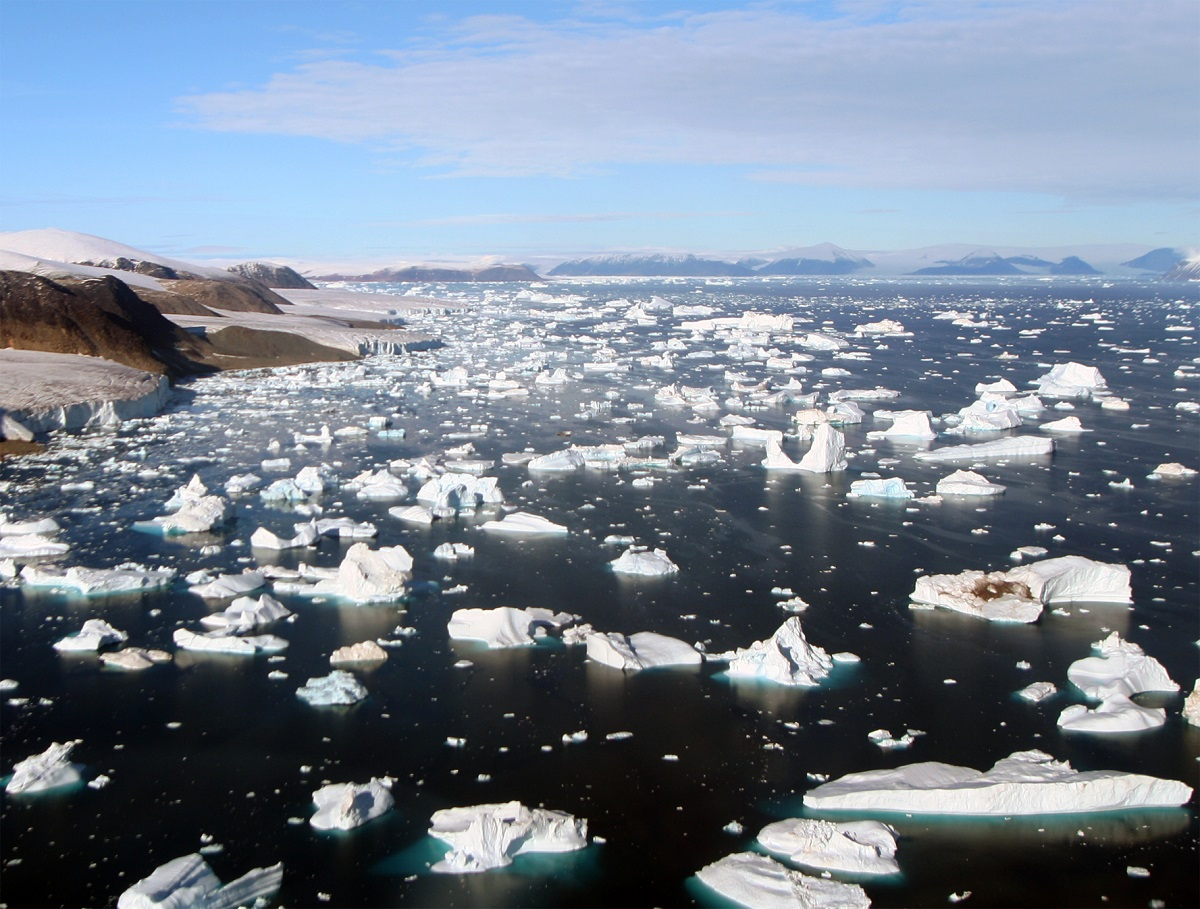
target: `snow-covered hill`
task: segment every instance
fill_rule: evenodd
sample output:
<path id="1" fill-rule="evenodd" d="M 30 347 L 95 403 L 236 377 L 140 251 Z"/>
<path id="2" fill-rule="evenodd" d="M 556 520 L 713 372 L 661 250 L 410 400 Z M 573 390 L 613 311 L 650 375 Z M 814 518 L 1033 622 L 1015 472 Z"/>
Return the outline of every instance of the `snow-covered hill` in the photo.
<path id="1" fill-rule="evenodd" d="M 154 276 L 154 269 L 141 269 L 134 267 L 140 262 L 176 273 L 178 277 L 193 276 L 230 281 L 232 277 L 225 269 L 194 264 L 153 253 L 111 240 L 91 235 L 54 228 L 0 233 L 0 249 L 55 263 L 80 264 L 96 267 L 120 277 L 132 271 Z"/>

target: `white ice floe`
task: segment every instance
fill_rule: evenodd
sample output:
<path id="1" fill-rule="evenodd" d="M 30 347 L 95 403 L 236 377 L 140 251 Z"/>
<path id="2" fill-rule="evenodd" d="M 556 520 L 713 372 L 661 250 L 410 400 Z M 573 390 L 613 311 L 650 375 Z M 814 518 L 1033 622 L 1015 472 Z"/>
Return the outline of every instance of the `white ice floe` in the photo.
<path id="1" fill-rule="evenodd" d="M 342 670 L 335 670 L 326 676 L 309 678 L 306 684 L 298 689 L 296 693 L 299 698 L 314 706 L 335 706 L 350 705 L 367 698 L 367 691 L 352 673 Z"/>
<path id="2" fill-rule="evenodd" d="M 931 440 L 937 437 L 930 424 L 930 416 L 929 411 L 904 410 L 892 412 L 892 426 L 881 434 L 884 438 L 898 440 Z"/>
<path id="3" fill-rule="evenodd" d="M 907 500 L 913 498 L 914 494 L 907 486 L 903 479 L 896 477 L 890 478 L 865 479 L 853 481 L 847 494 L 848 498 L 878 498 L 896 500 Z"/>
<path id="4" fill-rule="evenodd" d="M 474 548 L 466 544 L 446 542 L 441 544 L 435 548 L 432 554 L 434 558 L 447 561 L 455 561 L 462 558 L 469 558 L 474 556 L 475 552 Z"/>
<path id="5" fill-rule="evenodd" d="M 1179 806 L 1191 799 L 1192 789 L 1182 782 L 1117 771 L 1077 771 L 1042 751 L 1015 752 L 985 772 L 938 762 L 917 763 L 896 768 L 852 773 L 817 787 L 804 795 L 804 806 L 817 811 L 857 811 L 1000 816 L 1049 814 Z"/>
<path id="6" fill-rule="evenodd" d="M 238 574 L 224 574 L 212 579 L 212 575 L 188 576 L 189 583 L 195 578 L 201 582 L 191 587 L 191 592 L 206 599 L 220 599 L 241 596 L 260 589 L 266 585 L 266 578 L 261 572 L 248 570 Z"/>
<path id="7" fill-rule="evenodd" d="M 228 517 L 228 501 L 220 496 L 206 495 L 198 498 L 187 500 L 173 513 L 146 521 L 135 522 L 134 529 L 170 536 L 208 532 L 224 524 Z"/>
<path id="8" fill-rule="evenodd" d="M 0 537 L 0 559 L 16 559 L 20 560 L 61 555 L 70 551 L 70 544 L 54 540 L 49 537 L 38 534 L 26 534 Z"/>
<path id="9" fill-rule="evenodd" d="M 256 868 L 224 886 L 201 855 L 197 853 L 177 858 L 160 866 L 150 875 L 138 881 L 121 894 L 117 902 L 118 909 L 223 909 L 264 904 L 273 898 L 282 883 L 283 863 L 263 868 Z"/>
<path id="10" fill-rule="evenodd" d="M 171 654 L 165 651 L 154 649 L 146 649 L 138 647 L 128 647 L 115 651 L 100 653 L 100 659 L 104 665 L 115 669 L 129 671 L 143 671 L 157 665 L 171 662 L 172 658 Z"/>
<path id="11" fill-rule="evenodd" d="M 1106 638 L 1091 645 L 1098 655 L 1081 659 L 1071 664 L 1067 672 L 1069 681 L 1089 697 L 1103 699 L 1115 694 L 1127 696 L 1142 692 L 1177 692 L 1180 686 L 1170 678 L 1166 670 L 1158 660 L 1146 654 L 1140 646 L 1132 642 L 1123 640 L 1118 632 L 1114 631 Z"/>
<path id="12" fill-rule="evenodd" d="M 1094 392 L 1107 388 L 1107 383 L 1097 368 L 1074 362 L 1053 366 L 1050 371 L 1032 383 L 1038 387 L 1038 393 L 1046 397 L 1075 399 L 1090 397 Z"/>
<path id="13" fill-rule="evenodd" d="M 427 525 L 431 525 L 435 519 L 433 511 L 428 507 L 420 505 L 413 505 L 409 506 L 396 506 L 388 510 L 389 515 L 395 518 L 409 523 Z"/>
<path id="14" fill-rule="evenodd" d="M 176 576 L 176 570 L 168 568 L 148 568 L 143 566 L 130 564 L 111 569 L 97 569 L 81 567 L 71 567 L 64 570 L 40 568 L 29 564 L 21 570 L 20 577 L 26 587 L 56 589 L 90 597 L 112 594 L 159 590 L 168 587 Z"/>
<path id="15" fill-rule="evenodd" d="M 1200 726 L 1200 679 L 1197 679 L 1191 692 L 1187 695 L 1182 711 L 1182 715 L 1185 721 L 1191 725 Z"/>
<path id="16" fill-rule="evenodd" d="M 447 627 L 451 639 L 482 641 L 492 648 L 497 648 L 530 645 L 534 643 L 536 633 L 547 628 L 560 628 L 575 621 L 576 617 L 567 613 L 556 613 L 544 608 L 497 607 L 492 609 L 476 608 L 467 608 L 454 611 Z"/>
<path id="17" fill-rule="evenodd" d="M 52 537 L 58 533 L 61 528 L 53 518 L 44 518 L 25 521 L 11 521 L 7 513 L 0 512 L 0 537 L 34 535 Z"/>
<path id="18" fill-rule="evenodd" d="M 533 472 L 569 472 L 583 468 L 585 463 L 584 453 L 574 447 L 532 458 L 527 463 L 527 469 Z"/>
<path id="19" fill-rule="evenodd" d="M 808 875 L 788 867 L 773 858 L 757 853 L 744 852 L 731 854 L 697 871 L 697 878 L 725 898 L 750 909 L 866 909 L 872 904 L 861 886 Z"/>
<path id="20" fill-rule="evenodd" d="M 632 546 L 609 565 L 610 569 L 619 574 L 643 576 L 665 576 L 678 573 L 679 569 L 669 558 L 665 550 L 659 549 L 650 550 L 645 547 Z"/>
<path id="21" fill-rule="evenodd" d="M 407 592 L 407 583 L 411 576 L 413 561 L 411 556 L 403 546 L 383 547 L 373 550 L 365 543 L 360 542 L 351 545 L 333 576 L 321 578 L 314 584 L 297 588 L 294 592 L 307 596 L 330 596 L 358 603 L 392 602 L 403 598 Z"/>
<path id="22" fill-rule="evenodd" d="M 1083 427 L 1079 417 L 1071 415 L 1055 421 L 1042 423 L 1039 428 L 1045 431 L 1066 434 L 1082 433 L 1091 431 Z"/>
<path id="23" fill-rule="evenodd" d="M 1003 485 L 989 482 L 979 473 L 967 470 L 958 470 L 938 481 L 935 492 L 939 495 L 979 496 L 990 496 L 1002 494 L 1007 488 Z"/>
<path id="24" fill-rule="evenodd" d="M 951 446 L 913 453 L 913 457 L 918 460 L 937 462 L 972 461 L 981 459 L 1039 457 L 1052 454 L 1054 450 L 1054 442 L 1053 438 L 1024 435 L 1019 435 L 986 442 Z"/>
<path id="25" fill-rule="evenodd" d="M 585 637 L 587 657 L 597 663 L 618 669 L 632 671 L 660 667 L 699 666 L 703 657 L 693 646 L 682 640 L 652 632 L 640 632 L 627 636 L 620 633 L 593 632 Z"/>
<path id="26" fill-rule="evenodd" d="M 123 643 L 128 639 L 128 635 L 101 619 L 90 619 L 85 621 L 80 631 L 69 635 L 54 643 L 54 649 L 61 652 L 98 652 L 101 647 Z"/>
<path id="27" fill-rule="evenodd" d="M 430 835 L 447 843 L 451 848 L 442 860 L 431 866 L 434 872 L 456 874 L 481 872 L 509 865 L 515 856 L 526 853 L 560 853 L 583 849 L 588 845 L 587 822 L 564 812 L 539 808 L 528 808 L 516 801 L 438 810 L 431 817 Z"/>
<path id="28" fill-rule="evenodd" d="M 366 471 L 345 484 L 346 489 L 354 491 L 358 499 L 370 501 L 381 501 L 402 499 L 408 495 L 408 488 L 395 476 L 385 469 L 374 472 Z"/>
<path id="29" fill-rule="evenodd" d="M 1097 707 L 1091 708 L 1081 704 L 1070 705 L 1061 712 L 1056 724 L 1065 731 L 1098 734 L 1105 734 L 1135 732 L 1160 727 L 1166 723 L 1166 709 L 1145 707 L 1134 702 L 1125 695 L 1114 693 L 1105 697 Z"/>
<path id="30" fill-rule="evenodd" d="M 512 512 L 501 519 L 486 522 L 479 526 L 481 530 L 493 532 L 534 535 L 539 534 L 569 534 L 568 528 L 562 525 L 556 524 L 543 517 L 524 512 Z"/>
<path id="31" fill-rule="evenodd" d="M 497 478 L 476 476 L 466 473 L 446 473 L 427 481 L 417 493 L 417 501 L 429 507 L 434 514 L 450 514 L 504 504 L 504 497 L 497 485 Z"/>
<path id="32" fill-rule="evenodd" d="M 10 794 L 31 793 L 39 792 L 79 783 L 82 779 L 78 766 L 68 760 L 76 742 L 58 743 L 54 742 L 41 753 L 33 755 L 15 763 L 12 774 L 5 786 L 5 791 Z"/>
<path id="33" fill-rule="evenodd" d="M 254 635 L 250 636 L 233 634 L 226 631 L 213 632 L 201 634 L 185 629 L 176 629 L 173 633 L 174 643 L 180 650 L 248 656 L 263 653 L 276 653 L 288 648 L 288 641 L 275 635 Z"/>
<path id="34" fill-rule="evenodd" d="M 847 464 L 845 456 L 845 435 L 829 424 L 821 424 L 816 427 L 810 448 L 795 466 L 796 470 L 818 473 L 840 472 L 846 469 Z"/>
<path id="35" fill-rule="evenodd" d="M 1170 478 L 1188 478 L 1197 475 L 1198 471 L 1187 467 L 1177 462 L 1166 462 L 1158 465 L 1147 477 L 1153 479 Z"/>
<path id="36" fill-rule="evenodd" d="M 385 662 L 388 658 L 388 654 L 376 641 L 368 640 L 338 648 L 330 655 L 330 664 L 334 666 L 348 664 Z"/>
<path id="37" fill-rule="evenodd" d="M 278 600 L 268 594 L 263 594 L 257 600 L 247 596 L 238 597 L 223 611 L 202 617 L 199 622 L 206 628 L 216 630 L 225 630 L 233 634 L 243 634 L 253 629 L 290 616 L 292 612 Z"/>
<path id="38" fill-rule="evenodd" d="M 394 799 L 388 787 L 379 778 L 372 778 L 369 782 L 362 784 L 347 783 L 327 785 L 313 792 L 313 801 L 317 809 L 309 821 L 312 827 L 319 830 L 350 830 L 383 815 L 394 807 Z"/>
<path id="39" fill-rule="evenodd" d="M 250 537 L 250 545 L 255 548 L 279 551 L 297 548 L 304 548 L 316 545 L 319 535 L 314 524 L 309 523 L 295 525 L 295 533 L 291 538 L 285 539 L 264 527 L 258 527 Z"/>
<path id="40" fill-rule="evenodd" d="M 1057 686 L 1050 682 L 1034 682 L 1017 692 L 1018 696 L 1030 702 L 1037 703 L 1057 693 Z"/>
<path id="41" fill-rule="evenodd" d="M 807 818 L 791 818 L 768 824 L 758 833 L 757 840 L 769 852 L 784 856 L 792 863 L 814 869 L 863 874 L 894 874 L 900 871 L 895 859 L 896 843 L 894 832 L 888 825 L 872 820 L 837 822 Z"/>
<path id="42" fill-rule="evenodd" d="M 1000 572 L 966 571 L 958 575 L 926 575 L 918 578 L 910 598 L 914 604 L 941 607 L 995 621 L 1029 623 L 1037 620 L 1045 606 L 1078 601 L 1113 603 L 1131 602 L 1130 572 L 1127 566 L 1098 562 L 1078 556 L 1065 556 Z"/>
<path id="43" fill-rule="evenodd" d="M 814 687 L 830 674 L 834 661 L 824 649 L 809 644 L 802 629 L 799 617 L 793 616 L 785 621 L 770 639 L 755 642 L 748 648 L 739 648 L 731 657 L 727 671 L 730 677 L 758 678 L 789 686 Z"/>

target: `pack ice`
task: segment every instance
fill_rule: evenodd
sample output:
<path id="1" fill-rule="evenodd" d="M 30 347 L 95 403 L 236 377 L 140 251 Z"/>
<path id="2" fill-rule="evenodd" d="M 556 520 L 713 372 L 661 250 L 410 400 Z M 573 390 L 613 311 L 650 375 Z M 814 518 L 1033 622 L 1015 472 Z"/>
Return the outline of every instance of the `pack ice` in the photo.
<path id="1" fill-rule="evenodd" d="M 540 808 L 528 808 L 516 801 L 439 810 L 432 815 L 429 834 L 452 846 L 443 859 L 432 866 L 434 872 L 456 874 L 481 872 L 509 865 L 515 856 L 525 853 L 558 853 L 578 850 L 587 847 L 587 821 L 564 812 Z"/>
<path id="2" fill-rule="evenodd" d="M 771 857 L 751 852 L 743 852 L 729 855 L 701 869 L 696 875 L 700 881 L 734 903 L 754 909 L 866 909 L 872 904 L 861 886 L 811 876 L 787 867 Z"/>
<path id="3" fill-rule="evenodd" d="M 387 786 L 377 778 L 372 778 L 369 782 L 362 784 L 347 783 L 326 785 L 313 793 L 313 801 L 317 809 L 309 822 L 312 827 L 319 830 L 350 830 L 382 815 L 393 807 L 394 800 Z"/>
<path id="4" fill-rule="evenodd" d="M 192 854 L 175 859 L 160 866 L 149 876 L 140 880 L 122 893 L 117 902 L 118 909 L 231 909 L 235 907 L 255 905 L 258 900 L 268 901 L 277 893 L 282 881 L 283 865 L 279 863 L 265 868 L 256 868 L 224 886 L 200 854 Z"/>
<path id="5" fill-rule="evenodd" d="M 890 769 L 852 773 L 817 787 L 804 795 L 804 806 L 817 811 L 855 811 L 1007 816 L 1122 810 L 1134 808 L 1177 807 L 1191 799 L 1192 789 L 1182 782 L 1117 771 L 1077 771 L 1040 750 L 1016 752 L 984 771 L 937 762 L 917 763 Z"/>
<path id="6" fill-rule="evenodd" d="M 945 608 L 994 621 L 1029 623 L 1039 619 L 1044 606 L 1079 601 L 1111 603 L 1131 603 L 1130 570 L 1126 566 L 1098 562 L 1079 556 L 1065 556 L 1000 572 L 966 571 L 958 575 L 930 575 L 919 577 L 910 596 L 915 608 L 923 606 Z"/>

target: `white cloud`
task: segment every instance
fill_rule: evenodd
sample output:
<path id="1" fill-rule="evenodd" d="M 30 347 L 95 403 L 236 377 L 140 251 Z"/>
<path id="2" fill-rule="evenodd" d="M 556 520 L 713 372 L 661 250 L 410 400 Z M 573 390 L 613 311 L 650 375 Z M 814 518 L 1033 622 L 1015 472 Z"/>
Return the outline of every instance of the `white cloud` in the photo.
<path id="1" fill-rule="evenodd" d="M 379 153 L 443 175 L 577 175 L 633 164 L 729 165 L 753 169 L 755 179 L 855 187 L 1045 192 L 1078 199 L 1181 198 L 1198 193 L 1195 140 L 1200 128 L 1200 69 L 1195 64 L 1195 34 L 1200 22 L 1200 5 L 1190 0 L 1131 2 L 962 2 L 953 3 L 849 3 L 831 18 L 811 18 L 813 7 L 769 6 L 669 17 L 635 25 L 594 18 L 541 23 L 513 15 L 477 17 L 448 24 L 439 43 L 426 38 L 399 49 L 381 48 L 372 58 L 317 60 L 277 74 L 263 87 L 188 96 L 178 100 L 189 124 L 211 130 L 308 136 L 369 145 Z"/>

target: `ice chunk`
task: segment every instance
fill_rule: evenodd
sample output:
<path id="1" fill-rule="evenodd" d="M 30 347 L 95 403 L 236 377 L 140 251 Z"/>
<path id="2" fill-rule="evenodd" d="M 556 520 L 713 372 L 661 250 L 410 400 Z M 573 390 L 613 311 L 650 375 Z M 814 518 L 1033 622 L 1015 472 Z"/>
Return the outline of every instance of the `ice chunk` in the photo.
<path id="1" fill-rule="evenodd" d="M 218 599 L 241 596 L 262 588 L 267 583 L 264 575 L 257 571 L 245 571 L 239 574 L 231 574 L 221 575 L 216 578 L 192 587 L 191 592 L 206 599 Z"/>
<path id="2" fill-rule="evenodd" d="M 1083 365 L 1075 362 L 1053 366 L 1050 371 L 1032 383 L 1038 387 L 1039 394 L 1049 397 L 1060 398 L 1088 398 L 1096 391 L 1108 387 L 1098 368 Z"/>
<path id="3" fill-rule="evenodd" d="M 1199 471 L 1187 467 L 1177 462 L 1160 463 L 1147 478 L 1188 478 L 1196 475 Z"/>
<path id="4" fill-rule="evenodd" d="M 847 465 L 845 457 L 845 438 L 843 433 L 828 424 L 821 424 L 816 427 L 810 448 L 796 465 L 796 469 L 816 473 L 827 473 L 845 470 Z"/>
<path id="5" fill-rule="evenodd" d="M 975 393 L 978 394 L 990 393 L 1002 395 L 1007 395 L 1016 393 L 1017 389 L 1015 385 L 1007 379 L 1003 378 L 993 383 L 978 383 L 975 388 Z"/>
<path id="6" fill-rule="evenodd" d="M 449 542 L 441 544 L 435 548 L 432 554 L 434 558 L 449 561 L 455 561 L 461 558 L 468 558 L 474 556 L 475 552 L 474 548 L 466 544 L 460 543 L 452 543 Z"/>
<path id="7" fill-rule="evenodd" d="M 247 596 L 238 597 L 232 604 L 223 611 L 202 617 L 199 622 L 205 627 L 211 629 L 222 629 L 234 634 L 242 634 L 255 628 L 273 622 L 291 615 L 291 611 L 278 600 L 268 594 L 263 594 L 257 600 Z"/>
<path id="8" fill-rule="evenodd" d="M 1172 680 L 1160 662 L 1146 654 L 1140 646 L 1132 642 L 1122 640 L 1119 633 L 1114 631 L 1106 638 L 1091 645 L 1100 655 L 1081 659 L 1071 664 L 1067 671 L 1068 679 L 1088 697 L 1103 699 L 1115 694 L 1127 696 L 1141 692 L 1153 691 L 1174 692 L 1179 690 L 1179 685 Z"/>
<path id="9" fill-rule="evenodd" d="M 600 664 L 623 670 L 638 670 L 658 667 L 679 666 L 699 666 L 703 656 L 691 645 L 681 640 L 652 632 L 641 632 L 628 636 L 618 633 L 607 633 L 593 632 L 585 637 L 587 657 Z"/>
<path id="10" fill-rule="evenodd" d="M 166 663 L 172 660 L 171 654 L 161 650 L 136 647 L 128 647 L 117 651 L 101 653 L 100 660 L 107 666 L 126 671 L 142 671 L 156 665 Z"/>
<path id="11" fill-rule="evenodd" d="M 335 537 L 341 539 L 369 539 L 375 537 L 377 533 L 375 525 L 369 522 L 357 522 L 347 517 L 336 517 L 332 518 L 318 518 L 313 522 L 319 536 Z M 302 525 L 293 525 L 297 532 Z"/>
<path id="12" fill-rule="evenodd" d="M 388 512 L 392 517 L 411 523 L 417 524 L 432 525 L 435 518 L 433 511 L 427 507 L 418 505 L 400 506 L 390 508 Z"/>
<path id="13" fill-rule="evenodd" d="M 313 793 L 313 801 L 317 808 L 309 822 L 312 827 L 319 830 L 350 830 L 383 815 L 394 806 L 394 798 L 386 785 L 377 778 L 372 778 L 369 782 L 362 784 L 347 783 L 326 785 Z"/>
<path id="14" fill-rule="evenodd" d="M 168 587 L 176 576 L 175 570 L 167 568 L 148 569 L 141 566 L 129 565 L 111 569 L 96 569 L 81 567 L 71 567 L 64 570 L 38 568 L 32 565 L 26 565 L 19 574 L 26 587 L 49 588 L 73 592 L 83 596 L 100 596 L 110 594 L 158 590 Z"/>
<path id="15" fill-rule="evenodd" d="M 451 514 L 461 511 L 474 510 L 481 507 L 497 506 L 503 503 L 504 497 L 497 485 L 498 481 L 496 477 L 481 477 L 460 473 L 447 473 L 427 481 L 417 493 L 417 500 L 431 508 L 435 514 Z"/>
<path id="16" fill-rule="evenodd" d="M 1186 697 L 1182 712 L 1182 716 L 1187 723 L 1196 726 L 1200 726 L 1200 679 L 1197 679 L 1191 692 Z"/>
<path id="17" fill-rule="evenodd" d="M 98 651 L 101 647 L 114 644 L 124 643 L 129 637 L 126 633 L 115 628 L 105 621 L 100 619 L 90 619 L 85 621 L 80 631 L 63 638 L 53 644 L 54 649 L 61 652 L 70 651 Z"/>
<path id="18" fill-rule="evenodd" d="M 288 647 L 288 643 L 285 639 L 272 635 L 240 636 L 223 631 L 201 634 L 185 629 L 176 629 L 173 633 L 173 640 L 178 648 L 189 651 L 243 655 L 280 652 Z"/>
<path id="19" fill-rule="evenodd" d="M 135 522 L 134 529 L 158 533 L 169 536 L 209 532 L 226 522 L 228 502 L 222 496 L 206 495 L 198 498 L 185 500 L 175 513 L 154 518 L 148 521 Z"/>
<path id="20" fill-rule="evenodd" d="M 620 574 L 646 576 L 665 576 L 678 573 L 679 569 L 668 557 L 664 549 L 649 550 L 645 547 L 632 546 L 616 560 L 609 563 L 611 570 Z"/>
<path id="21" fill-rule="evenodd" d="M 990 458 L 1038 457 L 1051 454 L 1054 450 L 1054 439 L 1035 436 L 1018 436 L 1020 435 L 986 442 L 951 446 L 925 451 L 920 451 L 913 454 L 914 459 L 938 462 L 969 461 Z"/>
<path id="22" fill-rule="evenodd" d="M 553 853 L 574 851 L 587 847 L 587 821 L 564 812 L 539 808 L 527 808 L 518 801 L 439 810 L 432 815 L 429 834 L 451 845 L 444 859 L 433 865 L 432 870 L 441 873 L 475 873 L 510 865 L 515 855 L 534 852 Z"/>
<path id="23" fill-rule="evenodd" d="M 540 471 L 547 472 L 566 472 L 581 469 L 585 463 L 585 458 L 583 453 L 575 447 L 572 447 L 542 456 L 536 457 L 528 461 L 527 468 L 532 472 Z"/>
<path id="24" fill-rule="evenodd" d="M 343 670 L 335 670 L 326 676 L 309 678 L 306 684 L 297 690 L 296 695 L 313 706 L 350 705 L 367 698 L 367 691 L 352 673 Z"/>
<path id="25" fill-rule="evenodd" d="M 1067 731 L 1101 734 L 1135 732 L 1165 725 L 1166 715 L 1165 709 L 1144 707 L 1131 701 L 1126 695 L 1114 693 L 1106 696 L 1097 708 L 1089 708 L 1079 704 L 1066 707 L 1060 714 L 1056 725 Z"/>
<path id="26" fill-rule="evenodd" d="M 881 822 L 868 820 L 836 823 L 824 820 L 805 818 L 791 818 L 768 824 L 759 832 L 757 840 L 767 851 L 786 856 L 792 863 L 815 869 L 864 874 L 892 874 L 900 872 L 895 858 L 896 846 L 894 830 Z"/>
<path id="27" fill-rule="evenodd" d="M 986 815 L 1028 815 L 1118 810 L 1136 808 L 1181 806 L 1191 798 L 1192 789 L 1182 782 L 1117 771 L 1076 771 L 1066 762 L 1055 761 L 1050 754 L 1035 750 L 1014 753 L 985 772 L 937 762 L 911 764 L 892 769 L 852 773 L 817 787 L 804 795 L 804 806 L 817 811 L 888 811 L 933 814 Z"/>
<path id="28" fill-rule="evenodd" d="M 701 869 L 696 875 L 700 881 L 734 903 L 754 909 L 867 909 L 871 902 L 861 886 L 810 876 L 789 868 L 771 857 L 751 852 L 743 852 L 729 855 Z"/>
<path id="29" fill-rule="evenodd" d="M 930 424 L 930 415 L 928 411 L 903 410 L 892 412 L 893 423 L 891 427 L 882 434 L 888 439 L 915 440 L 933 440 L 937 435 L 933 430 Z"/>
<path id="30" fill-rule="evenodd" d="M 1039 427 L 1045 431 L 1061 433 L 1079 433 L 1092 431 L 1084 428 L 1077 416 L 1068 416 L 1059 420 L 1050 422 L 1042 423 Z"/>
<path id="31" fill-rule="evenodd" d="M 979 473 L 967 470 L 958 470 L 938 481 L 935 492 L 940 495 L 983 496 L 1001 495 L 1007 489 L 1003 485 L 989 482 Z"/>
<path id="32" fill-rule="evenodd" d="M 338 665 L 350 663 L 359 663 L 382 662 L 388 660 L 388 654 L 377 642 L 369 640 L 341 647 L 335 650 L 330 657 L 330 665 Z"/>
<path id="33" fill-rule="evenodd" d="M 61 555 L 70 551 L 70 544 L 63 542 L 59 542 L 39 534 L 23 534 L 0 537 L 0 559 L 25 559 Z"/>
<path id="34" fill-rule="evenodd" d="M 545 518 L 525 512 L 514 512 L 497 521 L 489 521 L 480 525 L 480 529 L 486 531 L 520 534 L 568 534 L 568 530 L 565 526 L 554 523 Z"/>
<path id="35" fill-rule="evenodd" d="M 830 674 L 834 661 L 824 649 L 809 644 L 802 629 L 799 617 L 793 616 L 785 621 L 770 639 L 755 642 L 748 648 L 739 648 L 731 659 L 728 668 L 728 676 L 761 678 L 789 686 L 814 687 Z"/>
<path id="36" fill-rule="evenodd" d="M 896 477 L 882 479 L 866 479 L 853 481 L 847 496 L 851 498 L 867 497 L 900 500 L 905 500 L 913 498 L 914 494 L 907 486 L 904 480 Z"/>
<path id="37" fill-rule="evenodd" d="M 1007 573 L 1011 579 L 1028 585 L 1033 596 L 1038 598 L 1047 606 L 1078 601 L 1119 604 L 1132 602 L 1131 575 L 1128 566 L 1100 562 L 1074 555 L 1045 560 L 1035 564 L 1012 569 Z"/>
<path id="38" fill-rule="evenodd" d="M 783 435 L 781 431 L 764 429 L 743 425 L 733 426 L 731 437 L 732 441 L 753 445 L 760 445 L 768 448 L 773 445 L 777 447 L 781 445 Z"/>
<path id="39" fill-rule="evenodd" d="M 295 535 L 289 539 L 284 539 L 267 529 L 259 526 L 250 537 L 250 543 L 253 548 L 267 549 L 279 551 L 296 548 L 302 548 L 315 545 L 319 536 L 315 525 L 311 523 L 295 524 Z"/>
<path id="40" fill-rule="evenodd" d="M 332 596 L 360 603 L 389 602 L 403 598 L 407 592 L 407 582 L 411 576 L 413 561 L 404 546 L 384 547 L 374 551 L 364 542 L 352 544 L 332 578 L 323 578 L 313 585 L 296 591 L 309 596 Z"/>
<path id="41" fill-rule="evenodd" d="M 282 863 L 264 868 L 257 868 L 224 886 L 199 853 L 175 859 L 160 866 L 149 876 L 140 880 L 122 893 L 117 902 L 118 909 L 229 909 L 268 901 L 276 894 L 281 884 L 283 869 Z"/>
<path id="42" fill-rule="evenodd" d="M 481 641 L 493 648 L 530 645 L 535 643 L 535 629 L 548 627 L 559 628 L 574 621 L 575 617 L 566 613 L 554 613 L 548 609 L 538 608 L 522 609 L 514 607 L 499 607 L 494 609 L 470 608 L 455 610 L 447 626 L 450 638 Z"/>
<path id="43" fill-rule="evenodd" d="M 61 528 L 53 518 L 45 518 L 28 521 L 18 522 L 11 521 L 6 513 L 0 512 L 0 537 L 30 535 L 36 535 L 46 537 L 51 537 L 58 533 Z"/>
<path id="44" fill-rule="evenodd" d="M 14 764 L 13 773 L 5 787 L 6 793 L 14 794 L 38 792 L 75 784 L 82 780 L 78 767 L 68 760 L 76 742 L 58 743 L 54 742 L 43 752 L 26 758 Z"/>
<path id="45" fill-rule="evenodd" d="M 1030 702 L 1037 703 L 1057 693 L 1057 688 L 1052 682 L 1034 682 L 1017 692 L 1020 697 Z"/>

